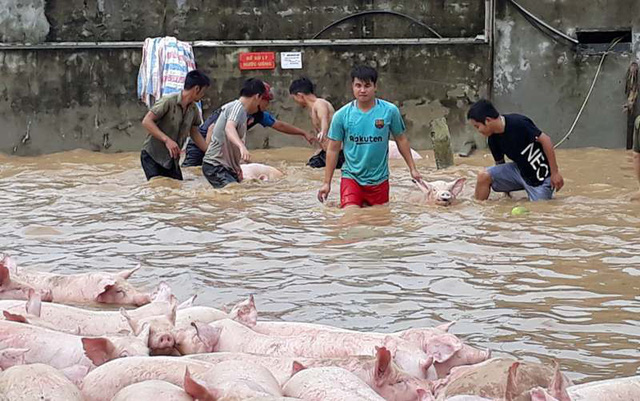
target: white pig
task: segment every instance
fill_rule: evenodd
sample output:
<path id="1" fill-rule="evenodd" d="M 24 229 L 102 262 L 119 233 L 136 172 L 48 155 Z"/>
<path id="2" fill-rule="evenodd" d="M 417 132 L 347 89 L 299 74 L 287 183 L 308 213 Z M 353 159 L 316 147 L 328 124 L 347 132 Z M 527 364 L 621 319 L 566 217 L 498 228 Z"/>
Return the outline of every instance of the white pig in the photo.
<path id="1" fill-rule="evenodd" d="M 389 141 L 389 159 L 401 159 L 402 157 L 397 147 L 397 145 L 395 141 Z M 412 149 L 411 148 L 411 153 L 414 160 L 421 159 L 422 159 L 422 157 L 419 153 Z"/>
<path id="2" fill-rule="evenodd" d="M 35 288 L 13 277 L 10 271 L 15 264 L 11 258 L 7 255 L 0 254 L 0 300 L 23 300 L 27 299 L 29 291 Z M 51 291 L 46 291 L 42 294 L 42 298 L 46 301 L 51 301 Z"/>
<path id="3" fill-rule="evenodd" d="M 540 388 L 536 388 L 531 391 L 531 401 L 611 401 L 613 400 L 636 401 L 640 400 L 640 375 L 630 377 L 591 382 L 568 387 L 568 383 L 564 380 L 560 382 L 556 380 L 549 386 L 549 389 Z"/>
<path id="4" fill-rule="evenodd" d="M 255 163 L 250 163 L 248 164 L 242 164 L 241 167 L 243 175 L 243 179 L 246 180 L 254 179 L 262 181 L 273 181 L 281 178 L 285 175 L 281 171 L 273 167 L 267 165 Z"/>
<path id="5" fill-rule="evenodd" d="M 110 400 L 113 401 L 193 401 L 193 398 L 189 395 L 180 387 L 165 381 L 157 380 L 148 380 L 128 386 L 118 392 L 115 397 Z"/>
<path id="6" fill-rule="evenodd" d="M 195 322 L 198 338 L 205 346 L 206 352 L 222 351 L 251 353 L 274 356 L 286 356 L 320 358 L 338 358 L 357 355 L 374 355 L 377 347 L 385 347 L 390 350 L 397 364 L 408 373 L 420 378 L 426 378 L 433 359 L 429 357 L 417 347 L 401 339 L 395 339 L 389 336 L 383 337 L 368 336 L 356 333 L 338 331 L 334 332 L 319 332 L 314 335 L 303 335 L 288 337 L 269 336 L 258 333 L 243 325 L 232 320 L 227 319 L 214 322 L 209 325 Z"/>
<path id="7" fill-rule="evenodd" d="M 50 330 L 26 324 L 9 321 L 0 321 L 0 349 L 8 349 L 27 350 L 23 353 L 22 362 L 27 364 L 32 363 L 44 363 L 61 370 L 73 381 L 77 383 L 92 369 L 112 359 L 129 356 L 150 354 L 147 346 L 149 332 L 148 327 L 137 337 L 82 337 Z M 15 359 L 7 358 L 0 361 L 0 368 L 6 368 L 11 363 L 15 363 Z"/>
<path id="8" fill-rule="evenodd" d="M 466 178 L 460 178 L 452 182 L 438 181 L 429 182 L 419 181 L 415 181 L 416 186 L 422 191 L 420 198 L 416 197 L 415 201 L 424 204 L 433 204 L 441 206 L 448 206 L 455 202 L 456 199 L 463 189 Z"/>
<path id="9" fill-rule="evenodd" d="M 151 294 L 141 292 L 126 281 L 140 266 L 130 270 L 124 270 L 118 273 L 108 272 L 97 272 L 63 275 L 44 272 L 29 272 L 14 266 L 11 273 L 22 282 L 41 292 L 51 291 L 52 301 L 60 303 L 132 305 L 139 306 L 149 303 L 151 299 Z"/>
<path id="10" fill-rule="evenodd" d="M 32 364 L 28 365 L 14 366 L 0 373 L 0 401 L 33 401 L 37 400 L 66 401 L 84 401 L 78 388 L 58 370 L 48 365 L 42 364 Z"/>
<path id="11" fill-rule="evenodd" d="M 285 395 L 300 398 L 306 401 L 383 401 L 384 399 L 373 391 L 369 386 L 352 373 L 344 369 L 335 367 L 323 367 L 317 368 L 305 369 L 297 373 L 287 382 L 283 388 Z"/>

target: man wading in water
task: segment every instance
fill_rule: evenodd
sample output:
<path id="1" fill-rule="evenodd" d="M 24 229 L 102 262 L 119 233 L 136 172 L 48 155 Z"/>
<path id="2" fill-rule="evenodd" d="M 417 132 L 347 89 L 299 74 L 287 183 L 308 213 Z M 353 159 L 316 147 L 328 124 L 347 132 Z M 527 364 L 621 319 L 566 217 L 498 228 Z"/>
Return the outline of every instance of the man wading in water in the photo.
<path id="1" fill-rule="evenodd" d="M 326 166 L 326 156 L 327 146 L 329 142 L 327 135 L 335 111 L 331 103 L 322 98 L 318 98 L 315 94 L 313 82 L 309 78 L 303 77 L 292 82 L 289 89 L 290 95 L 299 106 L 308 110 L 312 124 L 317 134 L 317 139 L 321 148 L 318 152 L 309 159 L 307 165 L 316 168 L 322 168 Z M 344 153 L 340 151 L 336 168 L 340 169 L 344 162 Z"/>
<path id="2" fill-rule="evenodd" d="M 634 168 L 639 185 L 640 183 L 640 115 L 635 120 L 634 126 L 633 145 L 633 160 Z M 640 201 L 640 189 L 634 196 L 633 194 L 632 200 Z"/>
<path id="3" fill-rule="evenodd" d="M 388 146 L 390 135 L 394 136 L 398 148 L 410 170 L 413 179 L 421 181 L 421 176 L 416 168 L 411 152 L 409 141 L 404 133 L 405 125 L 398 108 L 392 103 L 376 98 L 377 82 L 377 70 L 367 66 L 356 66 L 351 70 L 352 89 L 355 100 L 342 107 L 333 117 L 329 131 L 324 182 L 317 196 L 321 202 L 325 201 L 330 193 L 333 174 L 336 168 L 339 153 L 344 144 L 345 165 L 343 165 L 340 189 L 341 207 L 346 208 L 388 204 L 389 196 Z"/>
<path id="4" fill-rule="evenodd" d="M 199 112 L 195 103 L 199 101 L 204 97 L 206 89 L 210 86 L 210 80 L 206 75 L 195 69 L 186 75 L 184 88 L 181 92 L 164 96 L 157 101 L 143 119 L 142 124 L 148 133 L 141 152 L 141 164 L 148 181 L 157 175 L 179 180 L 183 179 L 179 163 L 180 151 L 188 134 L 201 150 L 206 151 L 206 143 L 198 131 L 198 126 L 202 123 Z"/>
<path id="5" fill-rule="evenodd" d="M 564 185 L 563 178 L 558 169 L 553 144 L 550 137 L 542 132 L 528 117 L 517 114 L 500 115 L 491 102 L 482 99 L 472 105 L 467 114 L 467 118 L 480 134 L 488 138 L 488 143 L 496 164 L 478 175 L 475 196 L 477 200 L 485 200 L 489 197 L 491 190 L 508 193 L 514 191 L 525 190 L 530 201 L 551 199 L 554 190 L 559 191 Z M 504 156 L 508 157 L 514 162 L 505 164 Z"/>

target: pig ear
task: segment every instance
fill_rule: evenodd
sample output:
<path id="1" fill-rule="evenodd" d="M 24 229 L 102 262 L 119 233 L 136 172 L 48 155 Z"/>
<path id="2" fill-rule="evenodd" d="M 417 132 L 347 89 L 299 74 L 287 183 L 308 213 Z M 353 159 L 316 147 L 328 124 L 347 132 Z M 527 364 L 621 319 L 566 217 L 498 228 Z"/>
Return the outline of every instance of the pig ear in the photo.
<path id="1" fill-rule="evenodd" d="M 440 363 L 444 362 L 451 358 L 455 353 L 461 349 L 463 345 L 462 341 L 455 336 L 447 333 L 435 336 L 430 338 L 425 348 L 425 352 L 432 357 L 435 362 Z"/>
<path id="2" fill-rule="evenodd" d="M 151 295 L 151 302 L 171 302 L 175 298 L 172 294 L 172 291 L 170 287 L 167 283 L 163 281 L 158 286 L 155 291 Z"/>
<path id="3" fill-rule="evenodd" d="M 376 359 L 374 375 L 374 380 L 377 386 L 382 386 L 390 375 L 392 368 L 391 364 L 392 360 L 391 354 L 387 348 L 383 347 L 380 348 L 376 347 Z"/>
<path id="4" fill-rule="evenodd" d="M 4 260 L 3 259 L 1 263 L 0 261 L 0 286 L 5 286 L 9 284 L 10 282 L 10 273 L 8 268 Z"/>
<path id="5" fill-rule="evenodd" d="M 99 288 L 99 292 L 100 293 L 96 294 L 96 301 L 101 303 L 100 298 L 107 294 L 113 287 L 114 287 L 116 283 L 115 279 L 109 278 L 111 279 L 106 279 L 100 280 L 99 284 L 98 285 Z"/>
<path id="6" fill-rule="evenodd" d="M 26 348 L 6 348 L 1 350 L 0 351 L 0 370 L 8 368 L 17 365 L 21 365 L 25 364 L 25 354 L 30 350 Z"/>
<path id="7" fill-rule="evenodd" d="M 127 279 L 134 273 L 141 268 L 141 265 L 139 263 L 135 268 L 127 270 L 117 273 L 117 276 L 121 278 L 126 280 Z"/>
<path id="8" fill-rule="evenodd" d="M 296 361 L 294 361 L 292 365 L 292 376 L 301 371 L 307 368 L 302 364 Z"/>
<path id="9" fill-rule="evenodd" d="M 191 325 L 196 328 L 196 332 L 198 337 L 206 347 L 207 352 L 214 352 L 215 347 L 219 340 L 223 328 L 218 327 L 214 327 L 208 324 L 200 322 L 192 322 Z"/>
<path id="10" fill-rule="evenodd" d="M 457 321 L 454 321 L 450 322 L 436 326 L 436 329 L 444 332 L 448 332 L 451 326 L 455 324 L 456 322 Z"/>
<path id="11" fill-rule="evenodd" d="M 454 197 L 459 195 L 461 192 L 463 188 L 466 181 L 466 178 L 460 178 L 454 181 L 455 182 L 450 183 L 448 188 L 451 193 Z"/>
<path id="12" fill-rule="evenodd" d="M 504 399 L 507 401 L 512 401 L 518 396 L 517 383 L 517 370 L 519 366 L 520 362 L 514 362 L 509 368 L 508 372 L 508 376 L 506 386 Z"/>
<path id="13" fill-rule="evenodd" d="M 10 313 L 10 312 L 5 310 L 4 309 L 3 314 L 6 320 L 15 322 L 24 323 L 29 323 L 25 316 L 17 314 Z"/>
<path id="14" fill-rule="evenodd" d="M 396 354 L 397 350 L 397 342 L 395 338 L 391 336 L 386 336 L 384 340 L 384 346 L 393 357 Z"/>
<path id="15" fill-rule="evenodd" d="M 177 310 L 180 310 L 188 308 L 193 306 L 194 302 L 197 297 L 197 293 L 196 295 L 194 295 L 182 303 L 178 305 Z"/>
<path id="16" fill-rule="evenodd" d="M 556 398 L 559 401 L 572 401 L 567 391 L 567 384 L 560 370 L 559 364 L 555 360 L 555 367 L 554 376 L 549 386 L 549 390 L 552 396 Z"/>
<path id="17" fill-rule="evenodd" d="M 85 353 L 85 355 L 95 364 L 93 365 L 99 366 L 105 363 L 111 359 L 111 355 L 115 352 L 115 348 L 112 342 L 106 338 L 96 338 L 84 337 L 81 339 Z"/>
<path id="18" fill-rule="evenodd" d="M 431 192 L 433 188 L 432 185 L 422 180 L 416 181 L 417 180 L 413 180 L 414 184 L 423 192 L 427 194 Z"/>
<path id="19" fill-rule="evenodd" d="M 27 314 L 33 315 L 39 317 L 41 316 L 41 295 L 31 288 L 28 293 L 28 300 L 26 303 L 26 310 Z"/>
<path id="20" fill-rule="evenodd" d="M 250 295 L 248 299 L 237 304 L 232 310 L 229 314 L 232 319 L 243 324 L 248 327 L 254 327 L 257 322 L 257 311 L 253 295 Z"/>
<path id="21" fill-rule="evenodd" d="M 560 401 L 555 398 L 549 395 L 546 390 L 543 389 L 539 387 L 533 388 L 535 389 L 530 390 L 530 393 L 531 401 Z"/>
<path id="22" fill-rule="evenodd" d="M 140 332 L 140 328 L 137 320 L 133 318 L 130 316 L 125 308 L 121 307 L 119 310 L 120 314 L 124 317 L 135 335 L 137 336 Z"/>
<path id="23" fill-rule="evenodd" d="M 144 323 L 142 328 L 140 332 L 136 337 L 146 345 L 148 344 L 150 333 L 150 324 L 148 323 Z"/>
<path id="24" fill-rule="evenodd" d="M 176 322 L 176 318 L 178 306 L 177 299 L 173 298 L 170 305 L 170 311 L 167 317 L 171 322 L 175 327 Z"/>
<path id="25" fill-rule="evenodd" d="M 183 386 L 186 393 L 191 396 L 194 400 L 203 401 L 216 401 L 218 397 L 217 391 L 211 391 L 207 389 L 204 385 L 192 378 L 188 368 L 185 370 L 184 382 Z"/>

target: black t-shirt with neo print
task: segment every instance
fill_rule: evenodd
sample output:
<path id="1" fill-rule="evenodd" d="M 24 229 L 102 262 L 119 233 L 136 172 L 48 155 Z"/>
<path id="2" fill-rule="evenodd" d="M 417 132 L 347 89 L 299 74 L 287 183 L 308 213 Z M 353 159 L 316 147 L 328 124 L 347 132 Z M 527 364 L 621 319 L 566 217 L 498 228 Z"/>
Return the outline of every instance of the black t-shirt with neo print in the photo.
<path id="1" fill-rule="evenodd" d="M 494 134 L 489 137 L 488 142 L 491 151 L 496 162 L 503 162 L 505 155 L 515 162 L 525 181 L 532 186 L 539 186 L 550 174 L 550 169 L 548 160 L 541 145 L 537 139 L 542 133 L 532 120 L 525 116 L 518 114 L 507 114 L 503 116 L 505 120 L 505 131 L 501 134 Z"/>

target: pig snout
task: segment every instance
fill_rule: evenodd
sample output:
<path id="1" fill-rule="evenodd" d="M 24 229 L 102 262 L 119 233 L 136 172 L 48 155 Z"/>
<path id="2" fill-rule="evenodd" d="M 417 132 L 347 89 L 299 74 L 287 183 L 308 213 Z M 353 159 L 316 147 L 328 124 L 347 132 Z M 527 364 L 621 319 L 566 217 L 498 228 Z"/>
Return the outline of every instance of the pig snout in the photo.
<path id="1" fill-rule="evenodd" d="M 175 343 L 174 338 L 172 335 L 168 334 L 164 334 L 160 336 L 159 337 L 157 343 L 157 348 L 169 348 L 173 347 Z"/>
<path id="2" fill-rule="evenodd" d="M 436 202 L 441 204 L 448 205 L 453 201 L 453 195 L 448 191 L 444 191 L 439 193 L 438 193 L 437 197 Z"/>

